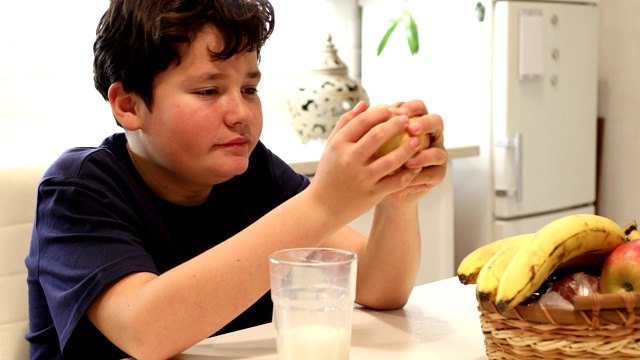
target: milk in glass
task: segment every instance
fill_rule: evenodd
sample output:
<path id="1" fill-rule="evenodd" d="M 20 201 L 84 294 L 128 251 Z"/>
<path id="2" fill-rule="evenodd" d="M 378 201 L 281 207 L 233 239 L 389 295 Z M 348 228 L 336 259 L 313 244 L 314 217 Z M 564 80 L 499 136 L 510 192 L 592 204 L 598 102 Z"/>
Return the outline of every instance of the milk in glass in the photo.
<path id="1" fill-rule="evenodd" d="M 279 334 L 277 338 L 278 356 L 278 360 L 348 360 L 350 349 L 350 335 L 343 329 L 337 329 L 327 326 L 308 325 L 294 328 Z"/>
<path id="2" fill-rule="evenodd" d="M 350 351 L 351 321 L 355 291 L 357 255 L 343 250 L 314 248 L 284 250 L 270 255 L 271 295 L 274 306 L 274 322 L 277 333 L 277 344 L 278 360 L 348 360 Z"/>

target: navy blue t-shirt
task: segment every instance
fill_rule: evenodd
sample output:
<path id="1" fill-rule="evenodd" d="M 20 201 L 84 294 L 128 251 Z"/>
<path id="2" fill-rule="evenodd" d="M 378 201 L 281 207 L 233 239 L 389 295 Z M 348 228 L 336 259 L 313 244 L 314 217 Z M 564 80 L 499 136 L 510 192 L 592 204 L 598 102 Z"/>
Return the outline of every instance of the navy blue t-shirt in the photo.
<path id="1" fill-rule="evenodd" d="M 28 269 L 30 332 L 28 337 L 32 359 L 101 359 L 120 359 L 127 356 L 100 333 L 86 317 L 85 312 L 94 299 L 109 284 L 125 275 L 135 272 L 163 273 L 220 243 L 242 230 L 271 210 L 309 186 L 309 179 L 297 173 L 260 143 L 250 156 L 248 170 L 224 183 L 214 186 L 206 202 L 196 206 L 180 206 L 160 199 L 146 185 L 136 170 L 127 152 L 125 135 L 121 133 L 107 138 L 98 148 L 74 148 L 64 153 L 46 172 L 39 186 L 36 214 L 30 252 L 25 262 Z M 268 292 L 261 299 L 216 334 L 223 333 L 271 322 L 272 305 Z"/>

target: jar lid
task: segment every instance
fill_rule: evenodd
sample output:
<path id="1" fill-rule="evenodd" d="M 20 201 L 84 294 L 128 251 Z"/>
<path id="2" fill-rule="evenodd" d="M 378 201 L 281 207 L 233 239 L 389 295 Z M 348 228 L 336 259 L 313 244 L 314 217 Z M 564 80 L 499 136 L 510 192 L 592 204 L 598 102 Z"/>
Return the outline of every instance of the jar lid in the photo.
<path id="1" fill-rule="evenodd" d="M 311 73 L 322 74 L 347 74 L 348 68 L 338 55 L 337 50 L 334 45 L 332 41 L 332 37 L 330 33 L 328 34 L 327 43 L 323 51 L 322 52 L 324 57 L 321 65 L 315 68 L 311 69 Z"/>

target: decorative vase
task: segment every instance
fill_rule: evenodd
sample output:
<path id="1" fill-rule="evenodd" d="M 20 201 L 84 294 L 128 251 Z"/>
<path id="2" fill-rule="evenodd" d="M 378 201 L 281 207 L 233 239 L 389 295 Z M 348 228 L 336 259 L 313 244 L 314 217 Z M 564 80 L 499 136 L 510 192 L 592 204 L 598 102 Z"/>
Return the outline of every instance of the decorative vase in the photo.
<path id="1" fill-rule="evenodd" d="M 310 70 L 309 74 L 304 78 L 301 84 L 288 101 L 289 111 L 293 126 L 304 144 L 313 139 L 326 140 L 334 128 L 341 115 L 351 109 L 361 100 L 369 101 L 367 93 L 357 81 L 348 77 L 348 68 L 340 58 L 329 34 L 325 48 L 322 52 L 323 58 L 321 65 Z"/>

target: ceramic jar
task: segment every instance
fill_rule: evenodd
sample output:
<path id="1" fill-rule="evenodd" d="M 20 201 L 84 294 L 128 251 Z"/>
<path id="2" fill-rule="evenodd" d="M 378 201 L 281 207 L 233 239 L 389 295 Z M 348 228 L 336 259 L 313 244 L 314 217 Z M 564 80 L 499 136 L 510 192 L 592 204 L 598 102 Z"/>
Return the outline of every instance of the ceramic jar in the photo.
<path id="1" fill-rule="evenodd" d="M 307 76 L 303 78 L 301 84 L 288 101 L 290 118 L 293 126 L 303 143 L 316 139 L 322 140 L 326 139 L 334 128 L 341 115 L 351 109 L 361 100 L 369 101 L 367 93 L 357 81 L 348 77 L 348 69 L 338 55 L 335 47 L 332 42 L 331 34 L 329 35 L 326 46 L 322 52 L 323 60 L 320 66 L 312 69 Z"/>

